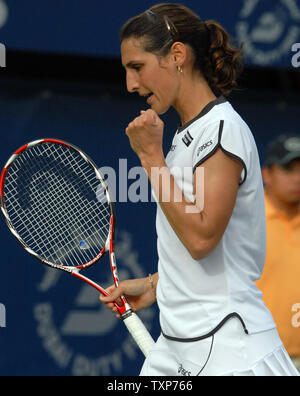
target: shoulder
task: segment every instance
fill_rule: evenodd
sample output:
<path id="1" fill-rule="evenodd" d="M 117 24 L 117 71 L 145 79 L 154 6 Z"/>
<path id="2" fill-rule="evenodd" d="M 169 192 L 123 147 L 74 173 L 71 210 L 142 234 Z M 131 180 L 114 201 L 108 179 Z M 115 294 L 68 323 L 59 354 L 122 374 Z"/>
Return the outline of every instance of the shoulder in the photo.
<path id="1" fill-rule="evenodd" d="M 257 150 L 254 138 L 247 124 L 233 108 L 229 102 L 228 102 L 216 107 L 209 113 L 209 115 L 201 124 L 196 122 L 190 132 L 195 138 L 193 156 L 193 164 L 194 170 L 201 165 L 212 156 L 220 149 L 226 154 L 238 160 L 242 163 L 244 170 L 242 177 L 241 183 L 245 181 L 248 169 L 252 160 L 253 154 L 257 155 Z"/>

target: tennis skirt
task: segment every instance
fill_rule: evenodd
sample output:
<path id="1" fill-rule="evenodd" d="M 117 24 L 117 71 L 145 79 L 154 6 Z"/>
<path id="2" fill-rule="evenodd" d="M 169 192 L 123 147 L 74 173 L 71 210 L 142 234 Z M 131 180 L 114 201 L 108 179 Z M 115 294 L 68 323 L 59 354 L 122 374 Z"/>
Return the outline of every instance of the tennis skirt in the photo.
<path id="1" fill-rule="evenodd" d="M 286 350 L 283 345 L 276 329 L 274 329 L 250 335 L 245 333 L 240 321 L 236 320 L 230 320 L 224 324 L 224 326 L 213 335 L 203 340 L 192 342 L 180 342 L 168 339 L 161 335 L 158 339 L 154 347 L 150 352 L 145 361 L 140 374 L 142 376 L 299 376 L 300 374 L 292 362 Z"/>

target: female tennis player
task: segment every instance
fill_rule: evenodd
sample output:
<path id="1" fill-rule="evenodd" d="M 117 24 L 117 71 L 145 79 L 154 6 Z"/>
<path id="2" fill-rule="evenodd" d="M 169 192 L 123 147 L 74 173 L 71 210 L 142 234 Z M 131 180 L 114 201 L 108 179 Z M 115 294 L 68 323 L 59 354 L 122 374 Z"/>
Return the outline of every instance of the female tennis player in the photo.
<path id="1" fill-rule="evenodd" d="M 254 282 L 261 277 L 265 258 L 266 239 L 264 197 L 258 152 L 251 131 L 226 98 L 235 86 L 241 69 L 240 55 L 241 49 L 234 49 L 224 28 L 214 21 L 204 22 L 188 8 L 177 4 L 166 3 L 157 5 L 128 21 L 121 30 L 121 45 L 122 63 L 126 70 L 127 90 L 146 97 L 150 107 L 129 124 L 126 130 L 131 145 L 148 175 L 158 204 L 156 224 L 158 239 L 158 271 L 148 278 L 123 281 L 117 289 L 113 286 L 108 289 L 112 296 L 100 299 L 115 313 L 113 302 L 124 293 L 133 308 L 139 310 L 152 304 L 156 299 L 160 310 L 161 335 L 146 359 L 141 372 L 143 376 L 205 375 L 209 376 L 230 375 L 298 375 L 279 338 L 274 321 L 265 306 Z M 175 133 L 171 149 L 165 160 L 162 146 L 164 125 L 159 116 L 167 111 L 173 105 L 181 120 L 181 125 Z"/>

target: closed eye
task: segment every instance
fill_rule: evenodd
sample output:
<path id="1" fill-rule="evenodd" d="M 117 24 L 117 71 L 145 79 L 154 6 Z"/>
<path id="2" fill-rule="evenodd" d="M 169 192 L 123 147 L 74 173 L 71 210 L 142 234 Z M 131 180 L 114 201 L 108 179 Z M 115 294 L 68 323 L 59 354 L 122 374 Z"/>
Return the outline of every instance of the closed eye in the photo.
<path id="1" fill-rule="evenodd" d="M 133 68 L 131 69 L 138 71 L 140 71 L 142 67 L 141 65 L 135 65 L 131 67 Z"/>
<path id="2" fill-rule="evenodd" d="M 143 65 L 141 64 L 131 62 L 127 64 L 126 67 L 137 71 L 140 71 Z"/>

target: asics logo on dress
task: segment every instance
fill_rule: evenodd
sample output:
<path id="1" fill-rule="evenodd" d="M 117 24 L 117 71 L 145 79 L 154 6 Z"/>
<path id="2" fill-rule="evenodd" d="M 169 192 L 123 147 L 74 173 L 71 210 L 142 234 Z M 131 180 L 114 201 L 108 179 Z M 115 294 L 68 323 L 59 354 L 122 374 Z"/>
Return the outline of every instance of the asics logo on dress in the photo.
<path id="1" fill-rule="evenodd" d="M 186 370 L 183 366 L 181 363 L 178 369 L 178 374 L 180 374 L 184 376 L 191 376 L 191 371 Z"/>
<path id="2" fill-rule="evenodd" d="M 210 141 L 204 144 L 198 148 L 197 152 L 197 156 L 199 156 L 199 155 L 203 150 L 207 148 L 214 143 L 213 142 L 211 139 Z"/>

